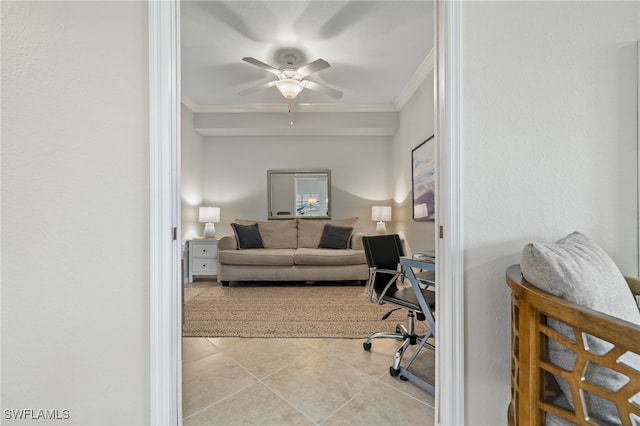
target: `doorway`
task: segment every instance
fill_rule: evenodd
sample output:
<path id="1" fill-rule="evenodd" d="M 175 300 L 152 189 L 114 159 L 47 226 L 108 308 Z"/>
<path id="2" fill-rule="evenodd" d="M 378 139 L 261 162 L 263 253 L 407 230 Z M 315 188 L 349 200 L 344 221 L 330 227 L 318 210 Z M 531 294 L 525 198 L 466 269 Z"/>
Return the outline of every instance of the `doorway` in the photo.
<path id="1" fill-rule="evenodd" d="M 179 285 L 180 281 L 180 251 L 176 236 L 180 224 L 179 157 L 179 110 L 179 5 L 177 1 L 149 3 L 150 58 L 151 148 L 151 280 L 151 419 L 153 424 L 181 424 L 181 379 L 180 328 L 181 318 Z M 462 272 L 461 194 L 455 185 L 460 182 L 459 158 L 460 148 L 459 81 L 460 64 L 458 60 L 460 32 L 460 5 L 450 2 L 437 3 L 436 85 L 437 100 L 436 137 L 442 141 L 438 156 L 440 166 L 438 190 L 439 218 L 437 225 L 443 231 L 439 240 L 438 257 L 441 262 L 438 273 L 438 281 L 448 283 L 438 293 L 438 303 L 446 314 L 439 317 L 439 327 L 449 327 L 453 332 L 451 336 L 442 335 L 436 352 L 440 364 L 437 369 L 438 393 L 436 400 L 436 423 L 455 424 L 464 423 L 464 402 Z"/>

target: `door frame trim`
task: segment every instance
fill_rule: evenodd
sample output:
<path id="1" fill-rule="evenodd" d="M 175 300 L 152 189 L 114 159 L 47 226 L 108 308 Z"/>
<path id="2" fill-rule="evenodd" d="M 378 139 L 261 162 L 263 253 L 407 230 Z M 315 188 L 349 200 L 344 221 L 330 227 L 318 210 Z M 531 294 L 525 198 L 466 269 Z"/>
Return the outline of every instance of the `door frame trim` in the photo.
<path id="1" fill-rule="evenodd" d="M 181 242 L 173 235 L 180 235 L 180 44 L 180 0 L 149 0 L 149 85 L 150 231 L 150 304 L 150 423 L 156 425 L 182 425 L 181 392 L 182 357 L 181 350 Z M 462 153 L 461 2 L 436 0 L 436 60 L 435 97 L 438 174 L 437 178 L 438 216 L 436 224 L 444 229 L 443 237 L 438 240 L 438 282 L 444 283 L 436 294 L 439 307 L 437 328 L 448 332 L 438 334 L 436 380 L 436 424 L 455 425 L 465 423 L 464 338 L 464 299 Z"/>
<path id="2" fill-rule="evenodd" d="M 437 329 L 438 343 L 436 347 L 436 423 L 442 425 L 465 425 L 465 408 L 464 285 L 463 193 L 462 116 L 461 11 L 462 5 L 459 1 L 437 0 L 436 5 L 436 52 L 435 79 L 435 131 L 437 143 L 437 227 L 439 235 L 437 247 L 437 283 L 441 283 L 436 293 L 438 310 Z"/>
<path id="3" fill-rule="evenodd" d="M 149 49 L 149 159 L 150 176 L 149 187 L 149 266 L 150 304 L 149 308 L 150 382 L 150 425 L 173 425 L 182 423 L 181 388 L 182 361 L 181 351 L 182 303 L 181 282 L 180 199 L 180 46 L 179 35 L 180 23 L 179 0 L 149 0 L 148 5 Z"/>

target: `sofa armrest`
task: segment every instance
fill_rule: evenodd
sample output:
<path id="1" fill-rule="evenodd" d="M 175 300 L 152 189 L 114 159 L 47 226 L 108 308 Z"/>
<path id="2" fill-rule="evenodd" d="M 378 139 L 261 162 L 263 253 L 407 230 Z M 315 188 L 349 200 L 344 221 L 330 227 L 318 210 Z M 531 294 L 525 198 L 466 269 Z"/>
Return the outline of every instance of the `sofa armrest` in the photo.
<path id="1" fill-rule="evenodd" d="M 364 250 L 363 241 L 363 237 L 365 234 L 361 232 L 355 232 L 352 237 L 351 242 L 351 248 L 357 250 Z"/>
<path id="2" fill-rule="evenodd" d="M 225 236 L 220 239 L 218 243 L 218 250 L 236 250 L 237 246 L 235 238 L 231 236 Z"/>

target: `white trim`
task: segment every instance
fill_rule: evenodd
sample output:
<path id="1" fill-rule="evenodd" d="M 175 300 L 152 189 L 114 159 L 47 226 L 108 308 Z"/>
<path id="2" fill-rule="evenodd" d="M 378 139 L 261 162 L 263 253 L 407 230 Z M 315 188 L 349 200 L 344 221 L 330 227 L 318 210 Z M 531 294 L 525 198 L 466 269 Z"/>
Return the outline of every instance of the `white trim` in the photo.
<path id="1" fill-rule="evenodd" d="M 397 98 L 395 102 L 396 109 L 399 111 L 403 109 L 406 104 L 424 81 L 429 74 L 434 70 L 434 53 L 435 49 L 432 49 L 416 71 L 412 77 L 402 90 Z"/>
<path id="2" fill-rule="evenodd" d="M 181 101 L 183 105 L 193 112 L 197 112 L 196 111 L 199 107 L 191 98 L 184 94 L 182 94 L 181 97 Z"/>
<path id="3" fill-rule="evenodd" d="M 287 102 L 275 104 L 258 104 L 236 105 L 198 105 L 184 95 L 183 100 L 183 104 L 195 113 L 199 113 L 212 112 L 216 113 L 245 112 L 249 113 L 262 112 L 288 112 L 288 106 Z M 399 111 L 394 104 L 374 104 L 370 105 L 360 104 L 353 105 L 337 104 L 303 104 L 294 104 L 291 111 L 298 112 L 397 112 Z"/>
<path id="4" fill-rule="evenodd" d="M 171 228 L 176 227 L 180 236 L 179 166 L 180 162 L 179 33 L 179 0 L 149 0 L 150 145 L 150 423 L 154 425 L 181 424 L 181 359 L 180 326 L 181 322 L 180 283 L 180 242 L 171 240 Z M 439 0 L 436 7 L 436 135 L 438 142 L 438 218 L 436 224 L 445 226 L 445 233 L 438 245 L 438 281 L 444 283 L 437 293 L 439 309 L 437 328 L 445 333 L 438 333 L 436 380 L 436 423 L 444 425 L 456 425 L 465 423 L 464 384 L 464 330 L 462 209 L 461 72 L 460 54 L 461 30 L 461 6 L 459 2 Z"/>
<path id="5" fill-rule="evenodd" d="M 280 136 L 284 135 L 291 136 L 316 136 L 320 135 L 325 136 L 356 136 L 360 137 L 375 136 L 392 136 L 396 134 L 398 128 L 335 128 L 331 129 L 321 128 L 302 128 L 292 127 L 290 128 L 194 128 L 198 133 L 206 137 L 233 136 Z"/>
<path id="6" fill-rule="evenodd" d="M 148 4 L 149 24 L 149 109 L 150 203 L 150 350 L 150 425 L 168 425 L 181 424 L 181 364 L 180 242 L 173 239 L 173 228 L 180 236 L 179 166 L 180 162 L 179 43 L 179 0 L 150 0 Z"/>
<path id="7" fill-rule="evenodd" d="M 465 425 L 464 316 L 463 210 L 462 147 L 462 114 L 461 13 L 461 1 L 437 0 L 436 5 L 436 53 L 435 82 L 436 104 L 437 176 L 437 213 L 436 229 L 443 225 L 444 233 L 437 243 L 437 283 L 444 283 L 438 286 L 437 296 L 438 314 L 437 329 L 438 343 L 436 347 L 436 423 L 440 425 Z"/>

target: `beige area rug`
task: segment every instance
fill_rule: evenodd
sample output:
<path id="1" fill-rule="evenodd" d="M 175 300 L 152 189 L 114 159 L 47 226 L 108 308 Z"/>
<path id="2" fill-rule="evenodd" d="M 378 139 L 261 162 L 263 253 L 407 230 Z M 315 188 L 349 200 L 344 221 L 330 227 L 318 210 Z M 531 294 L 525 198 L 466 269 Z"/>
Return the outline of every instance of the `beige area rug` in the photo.
<path id="1" fill-rule="evenodd" d="M 183 326 L 183 337 L 292 337 L 365 338 L 376 332 L 393 332 L 397 323 L 406 324 L 406 310 L 400 310 L 393 312 L 390 317 L 383 321 L 382 316 L 392 309 L 392 305 L 379 305 L 370 303 L 364 286 L 346 286 L 326 285 L 318 286 L 298 285 L 280 286 L 233 286 L 229 287 L 215 286 L 206 289 L 185 304 L 185 322 Z M 428 330 L 426 322 L 415 322 L 418 333 Z"/>

